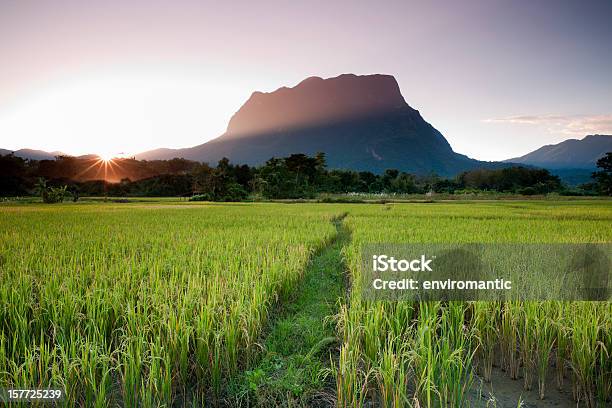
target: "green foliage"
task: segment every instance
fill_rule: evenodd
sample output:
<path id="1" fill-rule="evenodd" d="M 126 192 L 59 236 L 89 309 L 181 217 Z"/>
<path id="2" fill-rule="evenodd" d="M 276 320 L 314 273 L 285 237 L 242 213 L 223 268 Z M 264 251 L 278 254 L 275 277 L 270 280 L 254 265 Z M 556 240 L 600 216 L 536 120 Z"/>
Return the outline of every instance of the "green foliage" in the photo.
<path id="1" fill-rule="evenodd" d="M 0 155 L 0 196 L 13 196 L 26 195 L 33 184 L 29 174 L 28 163 L 23 159 L 12 154 Z"/>
<path id="2" fill-rule="evenodd" d="M 552 192 L 581 195 L 607 194 L 609 190 L 605 186 L 612 176 L 607 173 L 597 173 L 598 183 L 569 191 L 562 186 L 558 177 L 550 174 L 547 170 L 522 167 L 513 167 L 495 170 L 478 169 L 462 173 L 454 179 L 440 178 L 436 174 L 415 175 L 388 168 L 382 175 L 364 171 L 327 169 L 325 154 L 319 153 L 312 157 L 302 154 L 293 154 L 284 158 L 272 158 L 260 167 L 233 164 L 226 158 L 221 159 L 216 166 L 179 159 L 149 162 L 132 159 L 118 159 L 113 168 L 123 169 L 124 176 L 119 182 L 99 180 L 81 179 L 87 168 L 83 159 L 61 156 L 54 161 L 24 161 L 9 155 L 0 157 L 0 169 L 10 176 L 0 181 L 0 194 L 6 195 L 26 193 L 33 183 L 32 178 L 36 176 L 47 178 L 55 186 L 69 185 L 70 191 L 78 191 L 78 195 L 89 196 L 129 196 L 184 197 L 207 194 L 210 201 L 243 201 L 250 198 L 261 199 L 312 199 L 321 194 L 347 194 L 351 193 L 374 194 L 453 194 L 466 190 L 478 192 L 487 191 L 528 195 L 544 195 Z M 99 172 L 89 176 L 100 176 Z"/>
<path id="3" fill-rule="evenodd" d="M 67 186 L 65 185 L 61 187 L 53 187 L 47 186 L 46 180 L 40 178 L 37 184 L 37 188 L 39 192 L 44 203 L 48 204 L 59 203 L 63 202 L 65 197 L 68 195 Z"/>
<path id="4" fill-rule="evenodd" d="M 189 200 L 190 201 L 214 201 L 212 196 L 210 194 L 204 193 L 206 194 L 198 194 L 190 197 Z"/>
<path id="5" fill-rule="evenodd" d="M 223 402 L 228 381 L 254 365 L 260 351 L 258 339 L 272 316 L 277 299 L 285 299 L 299 288 L 301 277 L 312 254 L 336 234 L 330 220 L 337 211 L 332 208 L 257 204 L 212 206 L 190 203 L 148 205 L 108 203 L 49 207 L 37 204 L 28 207 L 4 205 L 0 208 L 0 251 L 0 388 L 43 388 L 53 385 L 66 387 L 67 394 L 60 406 L 209 406 Z M 260 382 L 254 373 L 252 383 Z"/>
<path id="6" fill-rule="evenodd" d="M 612 304 L 608 302 L 436 302 L 417 302 L 365 301 L 360 294 L 362 256 L 361 249 L 364 244 L 382 242 L 609 242 L 612 238 L 609 224 L 612 217 L 612 209 L 606 201 L 550 202 L 540 201 L 459 204 L 433 203 L 426 205 L 393 204 L 388 212 L 369 205 L 352 206 L 346 222 L 354 237 L 345 252 L 351 275 L 351 299 L 340 311 L 339 336 L 342 340 L 339 357 L 332 370 L 336 379 L 339 406 L 455 407 L 474 406 L 469 391 L 477 373 L 486 381 L 491 380 L 493 366 L 500 366 L 509 377 L 522 380 L 526 390 L 537 383 L 539 398 L 546 398 L 545 380 L 554 369 L 562 387 L 564 377 L 569 376 L 574 387 L 574 398 L 590 407 L 609 405 L 612 397 L 612 377 L 609 373 L 612 342 Z"/>
<path id="7" fill-rule="evenodd" d="M 610 242 L 612 209 L 606 200 L 534 201 L 368 205 L 332 204 L 203 204 L 162 200 L 153 204 L 82 204 L 63 206 L 5 203 L 0 208 L 0 388 L 61 384 L 68 390 L 63 406 L 254 406 L 322 405 L 329 396 L 339 406 L 452 407 L 468 406 L 475 374 L 490 379 L 492 365 L 503 367 L 507 376 L 522 377 L 526 386 L 538 385 L 538 394 L 546 398 L 545 378 L 554 370 L 560 385 L 574 383 L 575 398 L 589 405 L 609 406 L 612 389 L 612 305 L 608 302 L 485 303 L 471 302 L 367 302 L 358 295 L 362 245 L 375 242 Z M 329 221 L 345 212 L 349 213 L 337 230 Z M 328 381 L 335 382 L 335 390 L 328 389 Z M 327 318 L 339 309 L 336 320 Z"/>
<path id="8" fill-rule="evenodd" d="M 279 315 L 263 343 L 264 351 L 255 368 L 249 370 L 238 380 L 236 393 L 253 405 L 265 407 L 294 405 L 299 406 L 310 406 L 309 401 L 326 385 L 325 378 L 329 370 L 323 370 L 329 363 L 331 347 L 336 343 L 335 328 L 329 317 L 334 314 L 337 300 L 342 297 L 344 282 L 344 265 L 341 251 L 350 239 L 350 233 L 341 223 L 340 219 L 335 220 L 338 234 L 333 243 L 315 254 L 304 273 L 300 287 L 291 296 L 291 301 L 279 311 Z"/>
<path id="9" fill-rule="evenodd" d="M 484 190 L 491 190 L 501 192 L 517 193 L 526 195 L 545 194 L 557 191 L 561 191 L 562 187 L 560 180 L 557 176 L 551 175 L 548 170 L 523 167 L 510 167 L 496 170 L 481 169 L 465 172 L 458 176 L 458 183 L 461 188 L 470 188 Z"/>
<path id="10" fill-rule="evenodd" d="M 219 201 L 235 202 L 245 200 L 248 194 L 243 186 L 236 182 L 228 182 L 224 190 L 223 195 L 219 197 Z"/>
<path id="11" fill-rule="evenodd" d="M 601 169 L 601 170 L 593 173 L 592 176 L 595 181 L 595 188 L 599 193 L 603 195 L 612 196 L 612 152 L 608 152 L 604 157 L 600 158 L 597 162 L 597 167 Z"/>

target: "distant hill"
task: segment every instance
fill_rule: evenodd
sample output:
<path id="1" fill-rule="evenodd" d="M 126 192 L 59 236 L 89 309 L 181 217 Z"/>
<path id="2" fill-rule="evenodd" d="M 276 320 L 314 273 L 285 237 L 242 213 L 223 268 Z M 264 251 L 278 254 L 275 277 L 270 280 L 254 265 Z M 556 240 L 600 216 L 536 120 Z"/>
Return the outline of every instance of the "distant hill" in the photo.
<path id="1" fill-rule="evenodd" d="M 260 165 L 272 157 L 283 157 L 295 153 L 315 154 L 320 151 L 326 153 L 329 167 L 378 172 L 391 168 L 418 174 L 434 173 L 449 176 L 462 171 L 480 167 L 497 167 L 503 164 L 477 161 L 455 152 L 441 133 L 423 119 L 419 112 L 406 103 L 393 75 L 369 75 L 361 76 L 347 74 L 328 79 L 309 77 L 292 88 L 284 87 L 270 93 L 255 92 L 230 120 L 226 132 L 218 138 L 194 147 L 182 149 L 157 149 L 136 155 L 137 159 L 152 160 L 179 157 L 192 160 L 214 163 L 226 156 L 233 162 Z"/>
<path id="2" fill-rule="evenodd" d="M 612 151 L 612 135 L 589 135 L 580 140 L 576 139 L 570 139 L 554 145 L 547 145 L 523 156 L 507 160 L 506 162 L 522 163 L 549 169 L 595 169 L 597 160 L 608 152 Z"/>
<path id="3" fill-rule="evenodd" d="M 570 186 L 576 186 L 587 183 L 593 182 L 592 174 L 595 170 L 594 169 L 580 168 L 559 168 L 557 169 L 549 169 L 550 173 L 557 176 L 566 184 Z"/>
<path id="4" fill-rule="evenodd" d="M 40 150 L 28 149 L 20 149 L 16 151 L 9 150 L 5 149 L 0 149 L 0 155 L 4 155 L 12 153 L 16 156 L 26 159 L 37 160 L 53 160 L 56 156 L 64 154 L 58 151 L 54 152 L 48 152 Z"/>

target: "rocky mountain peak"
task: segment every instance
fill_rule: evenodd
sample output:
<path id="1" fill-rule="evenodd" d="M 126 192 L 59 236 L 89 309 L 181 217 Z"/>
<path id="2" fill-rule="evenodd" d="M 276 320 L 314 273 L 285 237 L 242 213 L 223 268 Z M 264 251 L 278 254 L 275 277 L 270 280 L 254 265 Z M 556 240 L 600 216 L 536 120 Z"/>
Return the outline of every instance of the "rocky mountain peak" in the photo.
<path id="1" fill-rule="evenodd" d="M 402 96 L 397 82 L 392 75 L 364 75 L 344 74 L 334 78 L 324 79 L 317 77 L 308 77 L 292 88 L 283 87 L 269 93 L 254 92 L 249 99 L 230 120 L 227 130 L 227 136 L 240 136 L 326 124 L 378 115 L 409 108 Z"/>

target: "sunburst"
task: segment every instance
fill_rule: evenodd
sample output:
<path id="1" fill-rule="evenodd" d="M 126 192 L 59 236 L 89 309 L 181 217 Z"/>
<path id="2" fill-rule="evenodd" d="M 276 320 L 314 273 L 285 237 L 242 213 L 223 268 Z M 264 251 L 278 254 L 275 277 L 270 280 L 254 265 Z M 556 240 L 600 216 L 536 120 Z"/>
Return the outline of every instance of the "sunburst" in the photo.
<path id="1" fill-rule="evenodd" d="M 89 171 L 95 168 L 95 179 L 102 179 L 108 181 L 110 177 L 110 179 L 117 178 L 116 168 L 121 169 L 123 167 L 119 165 L 118 157 L 112 155 L 98 154 L 96 158 L 91 159 L 91 164 L 86 167 L 77 174 L 76 174 L 75 178 L 79 178 L 85 174 Z"/>
<path id="2" fill-rule="evenodd" d="M 101 161 L 106 162 L 112 162 L 115 157 L 111 154 L 107 153 L 106 153 L 97 154 Z"/>

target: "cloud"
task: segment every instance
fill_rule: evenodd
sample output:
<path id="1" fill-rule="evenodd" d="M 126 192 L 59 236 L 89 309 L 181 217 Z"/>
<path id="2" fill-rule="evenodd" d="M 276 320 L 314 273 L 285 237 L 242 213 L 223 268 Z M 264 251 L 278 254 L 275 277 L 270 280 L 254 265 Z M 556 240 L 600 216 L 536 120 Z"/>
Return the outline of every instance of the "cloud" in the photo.
<path id="1" fill-rule="evenodd" d="M 499 118 L 486 119 L 482 122 L 489 123 L 500 123 L 530 125 L 546 128 L 549 133 L 562 134 L 572 136 L 583 136 L 591 134 L 612 134 L 612 114 L 606 114 L 604 115 L 530 115 L 514 116 Z"/>

